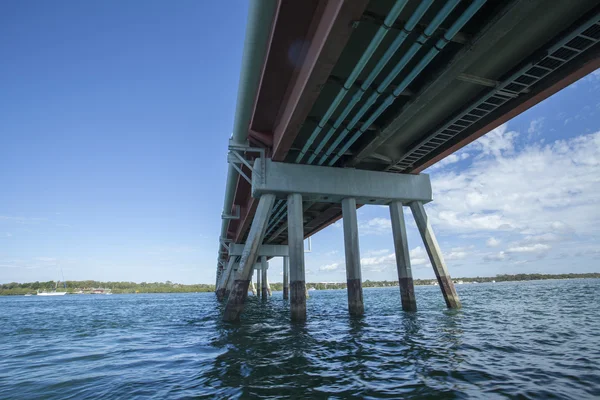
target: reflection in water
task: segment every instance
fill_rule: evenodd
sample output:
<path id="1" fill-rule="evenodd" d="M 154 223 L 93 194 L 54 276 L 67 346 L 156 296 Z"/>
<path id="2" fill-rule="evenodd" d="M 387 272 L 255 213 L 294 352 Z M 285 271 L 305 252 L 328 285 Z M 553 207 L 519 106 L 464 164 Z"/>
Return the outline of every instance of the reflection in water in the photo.
<path id="1" fill-rule="evenodd" d="M 301 324 L 291 324 L 289 305 L 278 292 L 265 302 L 250 296 L 240 324 L 221 323 L 223 304 L 216 301 L 214 294 L 162 295 L 66 296 L 58 300 L 30 297 L 0 298 L 0 351 L 4 357 L 0 367 L 0 398 L 70 398 L 102 397 L 127 399 L 135 397 L 180 398 L 196 397 L 219 398 L 285 397 L 439 398 L 507 396 L 512 397 L 564 397 L 587 398 L 600 396 L 600 347 L 597 336 L 600 326 L 597 311 L 600 306 L 600 280 L 466 285 L 459 287 L 464 309 L 448 312 L 437 287 L 417 287 L 418 313 L 402 312 L 398 288 L 364 289 L 365 317 L 349 318 L 345 291 L 314 291 L 308 301 L 308 322 Z"/>

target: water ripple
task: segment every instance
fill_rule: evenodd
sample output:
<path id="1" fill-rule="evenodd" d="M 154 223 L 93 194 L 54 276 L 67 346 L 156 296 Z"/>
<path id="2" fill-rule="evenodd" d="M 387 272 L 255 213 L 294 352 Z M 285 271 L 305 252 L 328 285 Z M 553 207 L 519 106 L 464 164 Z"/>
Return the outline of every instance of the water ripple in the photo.
<path id="1" fill-rule="evenodd" d="M 250 398 L 254 397 L 379 398 L 598 398 L 600 394 L 600 279 L 467 285 L 458 286 L 464 309 L 456 311 L 446 310 L 438 287 L 417 287 L 418 313 L 401 312 L 398 288 L 364 289 L 366 316 L 358 319 L 347 316 L 345 291 L 313 292 L 308 302 L 309 320 L 304 324 L 289 323 L 289 306 L 277 292 L 267 302 L 250 297 L 241 324 L 233 325 L 219 321 L 223 307 L 212 294 L 133 295 L 0 298 L 0 398 L 82 399 L 87 398 Z"/>

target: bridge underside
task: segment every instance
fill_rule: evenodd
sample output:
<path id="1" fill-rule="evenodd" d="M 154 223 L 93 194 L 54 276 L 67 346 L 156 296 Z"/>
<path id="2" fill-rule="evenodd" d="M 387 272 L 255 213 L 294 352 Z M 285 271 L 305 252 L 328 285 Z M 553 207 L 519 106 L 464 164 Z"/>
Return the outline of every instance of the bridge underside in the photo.
<path id="1" fill-rule="evenodd" d="M 281 1 L 274 16 L 247 135 L 250 146 L 263 148 L 274 161 L 406 173 L 417 173 L 580 78 L 600 67 L 600 8 L 595 0 L 581 0 L 574 2 L 547 0 L 479 1 L 434 2 L 381 0 L 380 1 Z M 258 201 L 251 196 L 251 184 L 239 175 L 231 212 L 240 207 L 240 218 L 229 220 L 225 237 L 237 243 L 245 243 Z M 304 236 L 308 237 L 339 219 L 343 213 L 339 202 L 304 203 Z M 286 201 L 276 200 L 266 229 L 265 244 L 287 244 Z M 383 29 L 384 35 L 358 74 L 353 75 L 373 40 Z M 390 25 L 389 16 L 395 7 L 402 10 Z M 241 164 L 241 170 L 250 176 L 251 169 Z M 468 18 L 460 26 L 459 21 L 465 14 Z M 243 156 L 251 161 L 253 152 Z"/>

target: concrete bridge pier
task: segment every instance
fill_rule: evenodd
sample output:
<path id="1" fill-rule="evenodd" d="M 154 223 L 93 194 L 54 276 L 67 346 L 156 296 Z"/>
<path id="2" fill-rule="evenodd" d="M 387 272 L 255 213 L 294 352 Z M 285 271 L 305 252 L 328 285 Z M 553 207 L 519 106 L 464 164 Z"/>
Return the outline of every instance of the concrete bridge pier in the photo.
<path id="1" fill-rule="evenodd" d="M 263 294 L 263 290 L 266 285 L 266 293 L 265 298 L 272 295 L 271 288 L 268 277 L 268 259 L 274 257 L 283 257 L 287 260 L 289 255 L 288 246 L 286 245 L 281 245 L 261 244 L 256 252 L 256 256 L 259 261 L 254 267 L 250 275 L 250 280 L 253 276 L 253 272 L 256 270 L 257 291 L 256 295 L 260 298 Z M 243 255 L 246 244 L 238 243 L 233 243 L 228 246 L 228 252 L 231 257 L 240 257 Z"/>
<path id="2" fill-rule="evenodd" d="M 262 272 L 257 274 L 257 294 L 266 299 L 269 294 L 267 271 L 268 266 L 267 259 L 271 257 L 284 257 L 284 296 L 289 295 L 286 289 L 288 278 L 291 318 L 295 321 L 306 321 L 306 309 L 307 289 L 305 281 L 303 198 L 314 202 L 341 203 L 343 222 L 347 283 L 348 309 L 351 316 L 363 316 L 364 310 L 356 203 L 385 205 L 389 206 L 392 223 L 402 306 L 404 311 L 416 311 L 416 304 L 403 209 L 405 204 L 410 206 L 432 264 L 448 308 L 460 308 L 460 301 L 449 275 L 440 250 L 426 215 L 423 204 L 432 200 L 431 184 L 428 175 L 397 174 L 393 173 L 273 162 L 269 159 L 257 158 L 253 169 L 263 171 L 261 176 L 254 175 L 252 182 L 252 195 L 260 200 L 245 244 L 231 244 L 227 247 L 229 256 L 241 257 L 237 274 L 229 273 L 236 278 L 223 317 L 225 321 L 238 320 L 245 301 L 252 267 Z M 287 226 L 288 240 L 286 245 L 262 244 L 276 195 L 287 199 Z M 259 256 L 262 262 L 253 266 Z M 229 263 L 223 274 L 229 269 L 234 265 Z"/>
<path id="3" fill-rule="evenodd" d="M 226 297 L 226 293 L 229 281 L 231 280 L 233 267 L 237 259 L 235 256 L 231 256 L 226 267 L 222 272 L 217 284 L 216 294 L 219 301 L 221 301 Z"/>
<path id="4" fill-rule="evenodd" d="M 233 264 L 233 267 L 231 271 L 229 279 L 228 279 L 224 298 L 228 298 L 230 294 L 233 287 L 234 281 L 233 277 L 236 275 L 239 267 L 239 262 L 238 264 L 237 262 Z"/>
<path id="5" fill-rule="evenodd" d="M 409 204 L 425 247 L 429 257 L 445 301 L 448 308 L 460 308 L 461 304 L 454 285 L 448 272 L 444 259 L 429 221 L 422 202 L 420 201 L 415 201 Z"/>
<path id="6" fill-rule="evenodd" d="M 346 265 L 347 285 L 348 305 L 349 313 L 354 316 L 360 316 L 364 314 L 364 308 L 361 273 L 360 256 L 357 219 L 356 206 L 356 200 L 353 198 L 344 198 L 341 203 L 342 207 L 345 254 Z"/>
<path id="7" fill-rule="evenodd" d="M 302 321 L 306 320 L 306 293 L 305 274 L 304 251 L 303 211 L 301 194 L 294 193 L 287 196 L 288 218 L 288 237 L 290 277 L 290 297 L 291 319 L 294 321 Z"/>
<path id="8" fill-rule="evenodd" d="M 258 255 L 259 248 L 263 241 L 269 217 L 271 213 L 276 195 L 270 194 L 263 194 L 260 198 L 248 236 L 245 244 L 238 271 L 236 275 L 232 290 L 226 305 L 223 316 L 223 321 L 238 321 L 243 310 L 246 299 L 247 299 L 250 276 Z"/>
<path id="9" fill-rule="evenodd" d="M 262 281 L 261 294 L 262 299 L 265 300 L 267 299 L 269 295 L 268 290 L 268 286 L 267 274 L 268 266 L 267 257 L 262 255 L 261 260 L 261 276 L 262 274 L 261 281 Z"/>
<path id="10" fill-rule="evenodd" d="M 252 295 L 257 296 L 257 292 L 253 281 L 252 280 L 251 278 L 250 281 L 250 293 L 251 291 Z"/>
<path id="11" fill-rule="evenodd" d="M 283 298 L 284 300 L 288 300 L 289 296 L 289 261 L 288 257 L 283 256 Z"/>
<path id="12" fill-rule="evenodd" d="M 258 298 L 261 298 L 262 292 L 262 282 L 261 284 L 262 276 L 262 268 L 255 271 L 257 272 L 256 276 L 256 286 L 257 294 L 256 294 Z"/>
<path id="13" fill-rule="evenodd" d="M 393 236 L 397 269 L 401 297 L 402 309 L 405 311 L 416 311 L 417 308 L 410 259 L 408 246 L 406 229 L 402 202 L 398 201 L 394 201 L 389 204 Z"/>

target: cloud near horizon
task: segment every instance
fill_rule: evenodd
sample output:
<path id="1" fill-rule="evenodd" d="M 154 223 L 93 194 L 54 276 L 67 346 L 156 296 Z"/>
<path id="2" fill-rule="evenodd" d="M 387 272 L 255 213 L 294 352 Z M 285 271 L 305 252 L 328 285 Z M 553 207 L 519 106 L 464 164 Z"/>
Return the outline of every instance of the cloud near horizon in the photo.
<path id="1" fill-rule="evenodd" d="M 547 258 L 564 259 L 577 255 L 600 257 L 596 240 L 600 235 L 600 132 L 589 133 L 548 143 L 537 135 L 544 124 L 544 119 L 531 120 L 525 134 L 509 129 L 509 124 L 502 125 L 425 172 L 430 174 L 435 199 L 425 207 L 442 248 L 445 260 L 450 264 L 471 266 L 485 275 L 484 265 L 497 262 L 519 265 Z M 393 279 L 395 270 L 395 256 L 393 251 L 370 248 L 360 260 L 365 276 L 384 274 Z M 391 221 L 386 207 L 379 207 L 378 215 L 368 218 L 358 217 L 361 242 L 369 237 L 391 236 Z M 431 265 L 422 244 L 410 249 L 411 264 L 417 277 L 421 268 L 427 270 Z M 343 253 L 333 261 L 324 265 L 320 270 L 342 274 L 344 270 Z M 405 209 L 409 236 L 418 237 L 409 209 Z"/>

